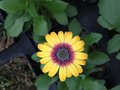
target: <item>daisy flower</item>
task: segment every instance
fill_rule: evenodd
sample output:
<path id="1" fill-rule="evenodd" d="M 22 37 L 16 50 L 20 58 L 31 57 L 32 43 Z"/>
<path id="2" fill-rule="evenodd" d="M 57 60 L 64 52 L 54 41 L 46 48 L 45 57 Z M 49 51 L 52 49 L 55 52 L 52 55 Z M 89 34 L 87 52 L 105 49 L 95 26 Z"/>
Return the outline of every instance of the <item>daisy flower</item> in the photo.
<path id="1" fill-rule="evenodd" d="M 83 67 L 82 69 L 81 65 L 85 65 L 86 64 L 86 60 L 88 57 L 89 56 L 85 53 L 83 53 L 84 49 L 84 44 L 85 44 L 83 40 L 81 40 L 79 36 L 74 36 L 73 38 L 73 33 L 71 32 L 67 32 L 63 33 L 62 31 L 59 31 L 57 35 L 55 32 L 50 32 L 52 33 L 48 34 L 45 36 L 46 42 L 42 44 L 38 44 L 38 48 L 41 50 L 38 52 L 37 51 L 37 56 L 41 58 L 40 61 L 41 64 L 44 64 L 44 67 L 42 69 L 43 73 L 48 73 L 49 76 L 52 77 L 56 75 L 58 71 L 60 81 L 65 81 L 67 77 L 70 78 L 68 77 L 74 76 L 76 77 L 83 72 Z"/>

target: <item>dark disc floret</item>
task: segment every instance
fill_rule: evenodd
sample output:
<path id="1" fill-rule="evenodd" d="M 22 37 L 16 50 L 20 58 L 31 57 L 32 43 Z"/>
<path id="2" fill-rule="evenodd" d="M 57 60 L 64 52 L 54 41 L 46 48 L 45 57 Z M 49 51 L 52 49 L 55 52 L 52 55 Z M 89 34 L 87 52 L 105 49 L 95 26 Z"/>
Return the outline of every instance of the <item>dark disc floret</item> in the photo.
<path id="1" fill-rule="evenodd" d="M 74 52 L 71 46 L 71 45 L 64 43 L 60 44 L 55 45 L 51 53 L 51 56 L 53 61 L 61 66 L 66 66 L 68 64 L 72 63 L 74 59 Z"/>

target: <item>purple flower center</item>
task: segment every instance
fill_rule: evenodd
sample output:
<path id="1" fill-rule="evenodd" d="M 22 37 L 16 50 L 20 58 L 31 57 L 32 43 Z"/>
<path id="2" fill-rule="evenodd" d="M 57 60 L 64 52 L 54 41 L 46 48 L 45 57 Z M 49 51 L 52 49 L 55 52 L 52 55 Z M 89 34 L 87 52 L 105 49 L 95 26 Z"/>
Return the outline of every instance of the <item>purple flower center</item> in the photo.
<path id="1" fill-rule="evenodd" d="M 53 49 L 51 53 L 51 56 L 53 61 L 61 66 L 65 66 L 73 62 L 74 58 L 74 52 L 71 46 L 71 45 L 64 43 L 60 44 L 57 44 Z"/>
<path id="2" fill-rule="evenodd" d="M 59 59 L 63 61 L 70 59 L 69 58 L 69 53 L 67 49 L 65 48 L 62 48 L 58 49 L 58 50 L 56 54 L 58 58 Z"/>

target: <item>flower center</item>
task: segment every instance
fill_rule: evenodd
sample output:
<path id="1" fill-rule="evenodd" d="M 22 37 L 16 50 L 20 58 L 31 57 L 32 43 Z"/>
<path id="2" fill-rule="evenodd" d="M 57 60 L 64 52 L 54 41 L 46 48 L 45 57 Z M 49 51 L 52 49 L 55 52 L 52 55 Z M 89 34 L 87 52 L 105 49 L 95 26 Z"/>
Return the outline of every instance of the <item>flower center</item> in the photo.
<path id="1" fill-rule="evenodd" d="M 72 48 L 71 45 L 64 43 L 59 43 L 61 44 L 57 44 L 56 47 L 55 45 L 51 53 L 51 56 L 53 61 L 61 66 L 65 66 L 66 65 L 73 62 L 74 58 L 74 53 Z"/>
<path id="2" fill-rule="evenodd" d="M 69 53 L 67 49 L 65 48 L 61 48 L 57 51 L 57 55 L 58 59 L 62 60 L 60 61 L 68 60 L 69 58 Z"/>

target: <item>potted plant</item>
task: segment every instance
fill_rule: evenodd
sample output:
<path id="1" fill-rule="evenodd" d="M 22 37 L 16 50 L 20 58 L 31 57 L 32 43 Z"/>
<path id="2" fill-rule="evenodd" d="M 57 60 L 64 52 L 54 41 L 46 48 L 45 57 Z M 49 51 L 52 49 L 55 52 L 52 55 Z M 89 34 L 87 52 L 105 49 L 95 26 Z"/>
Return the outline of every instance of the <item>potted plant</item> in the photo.
<path id="1" fill-rule="evenodd" d="M 32 59 L 36 61 L 37 63 L 41 63 L 40 68 L 40 70 L 36 70 L 38 73 L 41 69 L 42 71 L 35 81 L 35 84 L 38 90 L 47 90 L 49 89 L 60 90 L 64 89 L 65 90 L 106 90 L 112 86 L 105 87 L 105 82 L 102 77 L 104 76 L 107 69 L 105 63 L 109 61 L 110 59 L 103 46 L 106 45 L 102 42 L 104 38 L 109 39 L 105 37 L 109 37 L 107 32 L 101 34 L 99 33 L 104 29 L 95 25 L 99 25 L 94 21 L 97 21 L 98 13 L 98 10 L 96 6 L 97 3 L 90 5 L 89 4 L 88 0 L 86 5 L 85 2 L 80 1 L 75 1 L 75 2 L 71 0 L 72 4 L 75 4 L 78 10 L 78 12 L 77 11 L 75 7 L 64 1 L 60 0 L 3 0 L 1 1 L 0 2 L 0 8 L 5 11 L 6 11 L 8 15 L 7 16 L 5 22 L 5 28 L 8 36 L 17 37 L 21 32 L 26 31 L 32 31 L 32 34 L 26 34 L 33 37 L 28 39 L 32 40 L 32 44 L 34 43 L 33 47 L 30 49 L 32 49 L 37 45 L 40 50 L 36 49 L 36 46 L 33 53 L 36 52 L 32 57 Z M 64 72 L 66 68 L 63 69 L 62 66 L 66 67 L 68 66 L 64 66 L 62 62 L 66 62 L 71 61 L 73 65 L 75 60 L 72 58 L 80 58 L 84 60 L 82 62 L 77 61 L 81 64 L 80 65 L 76 64 L 75 64 L 77 68 L 73 68 L 74 66 L 69 67 L 70 75 L 66 76 L 65 76 Z M 43 54 L 43 52 L 47 50 L 51 50 L 51 45 L 52 47 L 52 57 L 55 61 L 57 64 L 57 66 L 51 62 L 53 64 L 47 65 L 44 61 L 46 61 L 47 60 L 43 60 L 44 55 L 50 55 L 48 54 Z M 77 38 L 79 45 L 75 46 L 71 44 L 67 44 L 65 43 L 70 43 L 71 40 L 76 37 L 78 37 Z M 59 42 L 58 35 L 60 39 L 64 41 L 59 45 L 54 47 L 53 43 L 59 44 L 57 43 Z M 109 90 L 116 90 L 120 88 L 120 86 L 115 87 Z M 80 51 L 76 52 L 70 49 L 70 47 L 74 48 L 74 50 L 80 49 Z M 100 0 L 99 2 L 102 6 L 104 2 L 105 1 L 101 0 Z M 65 36 L 65 41 L 63 40 L 61 35 Z M 54 68 L 49 71 L 45 71 L 52 67 L 52 68 Z M 66 80 L 66 77 L 70 77 L 71 76 L 77 76 L 75 77 L 67 78 Z M 75 17 L 78 13 L 79 12 L 78 18 Z M 44 73 L 49 72 L 48 75 L 42 73 L 44 72 Z M 22 50 L 27 51 L 26 47 Z M 80 35 L 81 40 L 78 36 L 75 35 Z M 81 68 L 81 65 L 85 65 L 85 66 Z M 80 20 L 81 25 L 80 25 L 78 20 Z M 23 45 L 27 42 L 25 40 L 24 44 L 20 44 Z M 97 12 L 93 13 L 94 11 L 95 9 Z M 97 28 L 99 31 L 94 30 Z M 52 41 L 50 42 L 51 38 L 52 36 Z M 119 57 L 119 53 L 117 57 L 118 59 Z M 82 49 L 79 48 L 81 45 Z M 23 42 L 24 40 L 25 36 L 24 38 L 23 36 Z M 85 13 L 89 13 L 89 15 L 87 14 Z M 72 32 L 68 32 L 68 30 L 70 31 Z M 30 43 L 27 45 L 31 45 Z M 78 56 L 74 56 L 74 54 L 76 55 Z M 81 6 L 80 3 L 78 2 L 81 2 Z M 99 18 L 98 21 L 100 22 Z M 106 24 L 105 22 L 103 25 Z M 47 33 L 50 32 L 50 34 Z M 44 68 L 47 67 L 48 66 L 48 68 Z M 87 11 L 84 10 L 89 10 Z M 91 18 L 88 17 L 90 16 Z M 16 31 L 14 32 L 11 31 Z M 46 43 L 43 42 L 48 42 Z M 45 44 L 45 49 L 44 47 Z M 100 48 L 102 47 L 103 49 Z M 51 66 L 53 65 L 54 67 Z M 79 72 L 80 74 L 77 73 Z"/>

